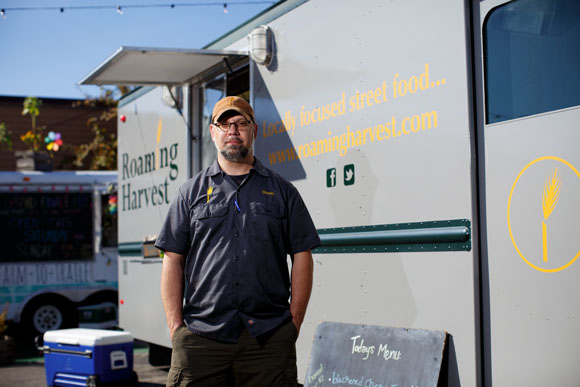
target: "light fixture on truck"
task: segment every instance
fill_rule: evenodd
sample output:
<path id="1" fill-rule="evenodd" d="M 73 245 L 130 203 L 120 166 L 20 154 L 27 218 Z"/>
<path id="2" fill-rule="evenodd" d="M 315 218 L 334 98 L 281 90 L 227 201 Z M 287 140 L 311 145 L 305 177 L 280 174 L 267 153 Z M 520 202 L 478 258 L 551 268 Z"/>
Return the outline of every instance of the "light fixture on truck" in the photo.
<path id="1" fill-rule="evenodd" d="M 248 36 L 249 44 L 249 54 L 252 60 L 261 65 L 269 66 L 273 58 L 273 53 L 274 39 L 272 31 L 268 26 L 263 25 L 252 30 Z"/>

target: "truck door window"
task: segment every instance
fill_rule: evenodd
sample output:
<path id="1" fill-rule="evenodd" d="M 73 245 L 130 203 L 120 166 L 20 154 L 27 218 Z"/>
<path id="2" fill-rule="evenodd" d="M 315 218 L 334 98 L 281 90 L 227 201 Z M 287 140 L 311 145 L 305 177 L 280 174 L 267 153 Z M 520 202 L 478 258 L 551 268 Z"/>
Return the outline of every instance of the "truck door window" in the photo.
<path id="1" fill-rule="evenodd" d="M 217 157 L 217 151 L 211 137 L 209 129 L 212 111 L 215 103 L 225 96 L 239 96 L 249 101 L 250 96 L 249 87 L 249 68 L 247 64 L 243 64 L 242 66 L 226 73 L 221 74 L 210 81 L 203 84 L 202 93 L 202 100 L 201 137 L 201 170 L 211 165 Z"/>
<path id="2" fill-rule="evenodd" d="M 201 159 L 201 169 L 204 169 L 212 164 L 217 155 L 217 151 L 211 137 L 209 129 L 212 111 L 216 102 L 225 96 L 225 77 L 222 76 L 210 82 L 206 83 L 203 89 L 203 110 L 201 130 L 201 142 L 202 146 Z"/>
<path id="3" fill-rule="evenodd" d="M 483 27 L 486 98 L 486 120 L 488 124 L 531 115 L 580 105 L 580 49 L 580 0 L 517 0 L 496 8 L 490 12 Z"/>

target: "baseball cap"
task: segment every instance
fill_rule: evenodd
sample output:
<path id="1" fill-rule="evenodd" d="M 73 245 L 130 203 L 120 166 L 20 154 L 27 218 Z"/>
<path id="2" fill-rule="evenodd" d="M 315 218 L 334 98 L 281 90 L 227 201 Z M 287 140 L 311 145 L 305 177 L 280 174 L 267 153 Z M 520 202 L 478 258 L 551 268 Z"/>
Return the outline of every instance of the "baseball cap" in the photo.
<path id="1" fill-rule="evenodd" d="M 215 105 L 213 110 L 211 122 L 214 123 L 220 118 L 222 114 L 229 110 L 233 110 L 241 114 L 248 120 L 254 122 L 254 112 L 250 104 L 244 99 L 240 97 L 234 96 L 228 96 L 218 101 Z"/>

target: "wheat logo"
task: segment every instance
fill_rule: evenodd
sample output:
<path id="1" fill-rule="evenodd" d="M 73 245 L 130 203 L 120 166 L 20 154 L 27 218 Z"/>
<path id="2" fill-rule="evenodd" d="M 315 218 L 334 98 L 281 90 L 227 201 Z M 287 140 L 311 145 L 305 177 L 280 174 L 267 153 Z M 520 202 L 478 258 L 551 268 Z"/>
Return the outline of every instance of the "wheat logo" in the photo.
<path id="1" fill-rule="evenodd" d="M 560 179 L 557 174 L 557 168 L 556 168 L 552 177 L 548 177 L 544 186 L 544 189 L 542 197 L 542 206 L 544 218 L 544 221 L 542 221 L 543 253 L 543 261 L 548 262 L 547 242 L 547 229 L 546 222 L 557 204 L 560 192 Z"/>
<path id="2" fill-rule="evenodd" d="M 210 199 L 210 197 L 213 191 L 213 187 L 211 185 L 207 190 L 207 199 L 206 203 L 209 203 Z"/>
<path id="3" fill-rule="evenodd" d="M 529 162 L 518 174 L 513 184 L 508 198 L 507 215 L 507 224 L 511 241 L 517 253 L 530 267 L 541 272 L 552 273 L 566 269 L 580 257 L 579 242 L 574 231 L 564 225 L 571 219 L 580 217 L 580 208 L 577 201 L 580 181 L 569 178 L 576 175 L 580 180 L 580 173 L 570 162 L 555 156 L 544 156 Z M 541 216 L 536 206 L 534 210 L 521 206 L 526 202 L 525 198 L 535 196 L 542 190 L 541 199 Z M 537 219 L 542 217 L 542 251 L 541 258 L 538 242 L 536 228 L 524 219 Z M 551 237 L 550 260 L 548 248 L 548 224 L 550 229 Z M 545 168 L 547 163 L 553 164 L 550 168 L 536 174 L 540 167 Z M 563 180 L 566 182 L 565 189 L 566 194 L 561 196 Z M 547 175 L 542 189 L 541 184 L 542 175 L 546 176 Z M 522 185 L 516 190 L 519 180 L 523 180 Z M 517 204 L 512 212 L 512 200 Z M 573 228 L 577 230 L 577 223 L 573 223 Z M 562 216 L 562 212 L 566 212 L 567 218 Z M 522 245 L 523 250 L 518 246 L 518 242 Z M 533 190 L 525 189 L 534 186 Z M 532 218 L 527 217 L 534 213 Z"/>
<path id="4" fill-rule="evenodd" d="M 159 166 L 160 163 L 159 146 L 161 138 L 163 122 L 162 124 L 162 118 L 160 118 L 158 122 L 157 133 L 157 142 L 155 154 L 155 169 L 159 169 L 160 165 Z"/>

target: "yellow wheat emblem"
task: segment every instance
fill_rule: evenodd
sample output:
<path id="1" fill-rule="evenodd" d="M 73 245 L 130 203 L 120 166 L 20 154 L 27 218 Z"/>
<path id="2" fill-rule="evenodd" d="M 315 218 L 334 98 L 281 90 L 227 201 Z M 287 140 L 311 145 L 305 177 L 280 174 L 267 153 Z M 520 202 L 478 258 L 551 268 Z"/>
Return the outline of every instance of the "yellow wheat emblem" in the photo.
<path id="1" fill-rule="evenodd" d="M 162 122 L 162 118 L 160 118 L 158 122 L 157 133 L 157 142 L 155 154 L 155 169 L 159 169 L 160 167 L 160 163 L 159 146 L 161 138 L 163 124 Z"/>
<path id="2" fill-rule="evenodd" d="M 209 203 L 210 197 L 213 191 L 213 187 L 210 186 L 207 190 L 207 203 Z"/>
<path id="3" fill-rule="evenodd" d="M 543 259 L 545 262 L 548 260 L 547 245 L 547 227 L 545 221 L 547 221 L 549 217 L 553 211 L 558 201 L 560 192 L 560 178 L 557 174 L 557 167 L 554 172 L 553 176 L 548 177 L 544 185 L 544 190 L 542 196 L 542 204 L 544 219 L 542 222 L 543 250 Z"/>

